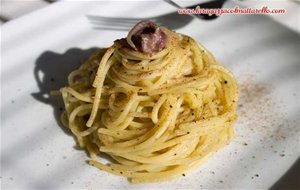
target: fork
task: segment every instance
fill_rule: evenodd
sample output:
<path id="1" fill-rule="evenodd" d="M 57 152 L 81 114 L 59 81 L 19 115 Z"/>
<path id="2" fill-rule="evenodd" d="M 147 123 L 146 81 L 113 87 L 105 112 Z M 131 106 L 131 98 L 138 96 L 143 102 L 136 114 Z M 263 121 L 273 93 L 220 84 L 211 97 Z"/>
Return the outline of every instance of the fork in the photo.
<path id="1" fill-rule="evenodd" d="M 127 31 L 138 22 L 141 20 L 150 20 L 156 23 L 161 26 L 165 26 L 173 30 L 178 29 L 183 27 L 189 23 L 195 18 L 206 20 L 212 20 L 218 17 L 215 15 L 209 15 L 203 14 L 191 15 L 179 14 L 177 12 L 173 12 L 153 17 L 135 18 L 113 17 L 98 16 L 92 15 L 87 15 L 88 19 L 94 27 L 94 29 L 111 30 L 125 30 Z M 193 9 L 199 6 L 202 8 L 221 8 L 227 0 L 213 0 L 208 2 L 202 3 L 188 7 L 188 9 Z M 164 1 L 178 8 L 183 8 L 171 0 L 166 0 Z"/>

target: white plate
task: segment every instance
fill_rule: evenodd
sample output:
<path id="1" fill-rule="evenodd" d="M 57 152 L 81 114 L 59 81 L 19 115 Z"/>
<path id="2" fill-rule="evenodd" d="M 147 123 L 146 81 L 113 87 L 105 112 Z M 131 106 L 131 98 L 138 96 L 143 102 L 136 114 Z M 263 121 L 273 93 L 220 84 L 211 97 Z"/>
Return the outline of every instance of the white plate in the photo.
<path id="1" fill-rule="evenodd" d="M 87 14 L 117 17 L 148 17 L 177 10 L 165 2 L 94 2 L 63 2 L 55 3 L 48 7 L 7 23 L 2 28 L 1 113 L 2 111 L 1 125 L 2 135 L 1 156 L 2 172 L 1 176 L 2 188 L 51 189 L 79 188 L 92 189 L 197 189 L 201 187 L 210 189 L 223 188 L 269 188 L 284 174 L 300 155 L 299 138 L 299 35 L 291 30 L 262 15 L 226 15 L 213 21 L 195 20 L 176 31 L 192 36 L 206 46 L 222 64 L 226 65 L 235 75 L 240 85 L 240 97 L 239 118 L 235 125 L 237 136 L 234 141 L 216 154 L 202 166 L 183 177 L 167 182 L 150 184 L 132 185 L 124 178 L 106 173 L 86 164 L 87 156 L 84 151 L 76 150 L 74 139 L 59 126 L 54 117 L 54 109 L 41 92 L 58 88 L 72 67 L 86 59 L 87 49 L 94 47 L 106 47 L 112 44 L 115 39 L 126 36 L 127 31 L 93 30 L 86 17 Z M 175 19 L 168 22 L 177 22 Z"/>

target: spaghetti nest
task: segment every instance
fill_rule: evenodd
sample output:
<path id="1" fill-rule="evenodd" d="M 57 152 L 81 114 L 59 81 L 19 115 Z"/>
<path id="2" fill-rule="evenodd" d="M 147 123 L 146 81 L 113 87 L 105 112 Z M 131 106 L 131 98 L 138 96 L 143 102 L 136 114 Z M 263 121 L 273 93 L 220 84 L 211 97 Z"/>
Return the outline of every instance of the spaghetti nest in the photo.
<path id="1" fill-rule="evenodd" d="M 190 37 L 162 28 L 168 39 L 165 48 L 153 54 L 145 54 L 130 47 L 125 39 L 117 40 L 110 48 L 97 52 L 78 69 L 72 72 L 68 78 L 69 86 L 60 89 L 65 105 L 65 111 L 62 115 L 62 121 L 75 135 L 80 146 L 87 149 L 92 159 L 89 163 L 97 168 L 114 174 L 128 177 L 133 183 L 152 182 L 167 180 L 177 176 L 185 175 L 186 171 L 193 169 L 205 160 L 213 153 L 230 142 L 234 135 L 232 124 L 236 118 L 237 94 L 237 84 L 232 74 L 226 69 L 219 65 L 210 52 Z M 109 162 L 100 159 L 99 155 L 103 153 L 108 155 L 112 158 Z"/>

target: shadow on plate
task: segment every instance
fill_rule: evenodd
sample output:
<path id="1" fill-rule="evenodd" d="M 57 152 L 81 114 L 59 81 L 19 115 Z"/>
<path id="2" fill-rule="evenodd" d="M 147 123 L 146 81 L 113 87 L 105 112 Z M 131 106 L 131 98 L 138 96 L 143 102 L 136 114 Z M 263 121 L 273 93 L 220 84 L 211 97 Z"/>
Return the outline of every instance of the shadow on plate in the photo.
<path id="1" fill-rule="evenodd" d="M 98 48 L 92 48 L 85 50 L 80 49 L 76 48 L 72 48 L 61 54 L 49 51 L 45 52 L 38 57 L 36 63 L 34 70 L 34 76 L 38 86 L 39 92 L 32 93 L 32 96 L 37 100 L 41 102 L 49 105 L 53 107 L 53 113 L 57 123 L 66 134 L 72 134 L 65 126 L 63 126 L 60 120 L 60 116 L 64 107 L 62 99 L 60 96 L 50 96 L 50 91 L 58 90 L 63 87 L 67 85 L 67 78 L 70 72 L 71 72 L 80 66 L 84 62 L 89 58 L 89 56 Z"/>
<path id="2" fill-rule="evenodd" d="M 76 69 L 88 59 L 98 48 L 92 48 L 84 50 L 77 48 L 72 48 L 61 54 L 55 52 L 49 51 L 44 52 L 37 58 L 35 67 L 33 73 L 39 89 L 39 91 L 31 94 L 36 100 L 45 104 L 49 105 L 53 107 L 53 116 L 48 117 L 54 117 L 58 125 L 66 134 L 71 135 L 71 131 L 62 124 L 60 120 L 60 116 L 64 108 L 63 102 L 61 96 L 51 96 L 50 93 L 51 91 L 58 90 L 63 87 L 67 86 L 68 82 L 67 81 L 68 76 L 72 71 Z M 38 189 L 49 188 L 49 183 L 42 180 L 38 180 L 40 181 L 34 186 Z M 100 157 L 111 162 L 115 162 L 110 157 L 102 153 Z M 64 172 L 59 169 L 52 171 L 52 174 L 56 176 Z M 50 184 L 51 189 L 57 189 L 57 184 Z M 84 150 L 77 145 L 73 147 L 76 150 Z M 75 173 L 73 172 L 78 172 L 73 169 L 69 174 Z M 70 175 L 64 174 L 63 177 L 66 178 Z M 42 179 L 46 178 L 43 175 L 41 178 Z M 75 143 L 76 139 L 73 135 Z M 88 155 L 87 151 L 85 150 L 86 154 Z"/>

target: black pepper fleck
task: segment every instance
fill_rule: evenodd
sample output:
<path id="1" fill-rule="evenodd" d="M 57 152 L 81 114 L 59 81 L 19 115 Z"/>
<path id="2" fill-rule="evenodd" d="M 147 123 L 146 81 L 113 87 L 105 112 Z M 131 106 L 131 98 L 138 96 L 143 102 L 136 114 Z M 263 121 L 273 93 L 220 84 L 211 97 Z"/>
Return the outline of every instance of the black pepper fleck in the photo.
<path id="1" fill-rule="evenodd" d="M 186 176 L 183 172 L 182 176 Z"/>

